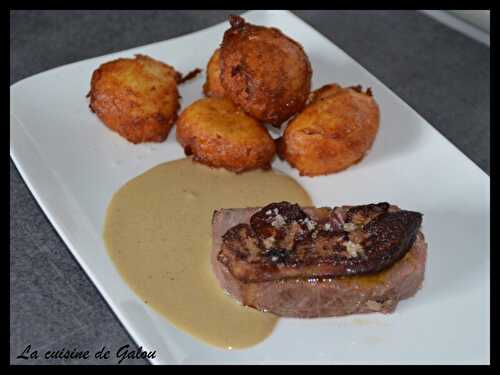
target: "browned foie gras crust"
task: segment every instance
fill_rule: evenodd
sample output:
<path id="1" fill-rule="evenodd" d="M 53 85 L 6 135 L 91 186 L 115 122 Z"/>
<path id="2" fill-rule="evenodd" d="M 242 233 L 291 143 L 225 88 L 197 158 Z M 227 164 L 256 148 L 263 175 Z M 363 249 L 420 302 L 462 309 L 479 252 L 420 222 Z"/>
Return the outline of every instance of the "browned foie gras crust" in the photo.
<path id="1" fill-rule="evenodd" d="M 394 206 L 383 204 L 352 207 L 346 206 L 334 208 L 304 208 L 303 212 L 318 226 L 329 224 L 327 232 L 340 233 L 345 226 L 345 239 L 354 243 L 366 241 L 360 234 L 359 226 L 366 226 L 380 238 L 379 243 L 386 239 L 391 244 L 401 232 L 401 226 L 409 226 L 405 232 L 411 240 L 399 247 L 404 249 L 407 245 L 406 251 L 388 251 L 387 257 L 373 257 L 370 261 L 387 265 L 375 267 L 369 261 L 352 263 L 345 253 L 336 258 L 341 267 L 314 267 L 314 262 L 326 257 L 313 251 L 308 255 L 303 253 L 288 256 L 288 266 L 282 251 L 275 252 L 271 249 L 259 248 L 263 244 L 253 243 L 264 255 L 254 248 L 249 261 L 253 265 L 247 268 L 240 261 L 228 266 L 227 251 L 223 253 L 224 234 L 233 228 L 251 230 L 251 219 L 259 209 L 239 209 L 219 210 L 213 215 L 214 245 L 212 256 L 212 264 L 219 283 L 231 295 L 242 303 L 264 311 L 269 311 L 281 316 L 308 317 L 329 316 L 378 311 L 389 312 L 394 310 L 399 300 L 412 296 L 421 286 L 424 276 L 427 245 L 419 228 L 422 216 L 409 215 Z M 282 238 L 276 242 L 283 247 L 289 246 L 290 236 L 284 237 L 277 230 L 271 236 Z M 297 244 L 302 242 L 299 228 L 292 229 Z M 322 243 L 324 230 L 315 230 L 317 242 Z M 265 238 L 269 237 L 269 228 L 264 225 L 260 228 Z M 353 267 L 361 274 L 345 273 L 347 267 Z M 367 264 L 374 270 L 380 268 L 384 269 L 367 274 Z M 337 276 L 326 273 L 332 270 L 338 272 Z M 276 267 L 283 267 L 278 273 Z M 384 233 L 376 232 L 384 228 Z M 244 253 L 236 256 L 244 258 Z"/>
<path id="2" fill-rule="evenodd" d="M 421 213 L 399 210 L 389 211 L 389 204 L 385 203 L 353 207 L 347 210 L 341 223 L 336 214 L 320 222 L 313 220 L 296 205 L 283 202 L 272 204 L 255 213 L 250 220 L 250 224 L 240 224 L 230 229 L 224 234 L 219 259 L 235 277 L 243 281 L 266 281 L 297 277 L 313 278 L 318 277 L 335 277 L 379 272 L 403 257 L 412 246 L 421 223 Z"/>

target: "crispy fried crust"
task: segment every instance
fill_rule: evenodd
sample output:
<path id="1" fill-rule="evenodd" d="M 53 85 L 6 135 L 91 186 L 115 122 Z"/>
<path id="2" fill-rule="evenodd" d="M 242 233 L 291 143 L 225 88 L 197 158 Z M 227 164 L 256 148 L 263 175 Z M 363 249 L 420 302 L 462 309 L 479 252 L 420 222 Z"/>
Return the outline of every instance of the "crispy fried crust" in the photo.
<path id="1" fill-rule="evenodd" d="M 244 282 L 258 282 L 296 278 L 317 278 L 359 275 L 377 273 L 389 267 L 403 257 L 412 247 L 422 221 L 422 215 L 416 212 L 400 210 L 386 203 L 332 209 L 328 214 L 324 213 L 322 218 L 312 219 L 296 205 L 282 202 L 269 205 L 256 212 L 250 219 L 250 224 L 241 223 L 229 229 L 222 237 L 222 243 L 218 259 L 231 273 L 234 277 Z"/>
<path id="2" fill-rule="evenodd" d="M 199 100 L 192 104 L 182 112 L 177 122 L 177 139 L 184 148 L 186 155 L 194 155 L 194 160 L 213 167 L 222 167 L 235 172 L 241 172 L 252 169 L 261 168 L 268 168 L 275 153 L 275 143 L 265 128 L 256 120 L 247 115 L 228 99 L 212 97 Z"/>
<path id="3" fill-rule="evenodd" d="M 201 69 L 197 68 L 196 68 L 189 72 L 180 79 L 178 83 L 181 84 L 182 84 L 191 80 L 195 79 L 202 71 Z"/>
<path id="4" fill-rule="evenodd" d="M 307 104 L 308 106 L 323 99 L 333 96 L 340 93 L 342 91 L 342 87 L 340 85 L 333 83 L 334 84 L 329 84 L 325 85 L 314 91 L 310 93 Z"/>
<path id="5" fill-rule="evenodd" d="M 203 91 L 205 95 L 209 97 L 213 96 L 218 97 L 224 97 L 224 89 L 221 84 L 220 75 L 221 70 L 220 65 L 220 49 L 216 49 L 209 61 L 206 69 L 207 75 L 207 79 L 203 87 Z"/>
<path id="6" fill-rule="evenodd" d="M 279 127 L 286 120 L 303 108 L 310 91 L 312 69 L 309 60 L 300 44 L 285 35 L 278 29 L 252 25 L 245 22 L 243 18 L 236 16 L 230 16 L 231 28 L 225 32 L 220 52 L 221 82 L 227 97 L 241 107 L 252 117 Z"/>
<path id="7" fill-rule="evenodd" d="M 345 89 L 335 84 L 324 86 L 310 95 L 307 107 L 290 122 L 286 129 L 282 138 L 278 141 L 280 156 L 284 158 L 303 175 L 310 176 L 324 175 L 342 170 L 361 160 L 365 154 L 371 147 L 378 131 L 380 114 L 378 106 L 371 94 L 370 90 L 363 92 L 359 86 Z"/>
<path id="8" fill-rule="evenodd" d="M 181 77 L 171 66 L 143 55 L 136 55 L 134 59 L 122 58 L 101 65 L 92 75 L 90 93 L 90 108 L 104 123 L 108 127 L 133 143 L 150 142 L 160 142 L 165 140 L 175 120 L 179 106 L 179 96 L 177 88 L 177 84 Z"/>

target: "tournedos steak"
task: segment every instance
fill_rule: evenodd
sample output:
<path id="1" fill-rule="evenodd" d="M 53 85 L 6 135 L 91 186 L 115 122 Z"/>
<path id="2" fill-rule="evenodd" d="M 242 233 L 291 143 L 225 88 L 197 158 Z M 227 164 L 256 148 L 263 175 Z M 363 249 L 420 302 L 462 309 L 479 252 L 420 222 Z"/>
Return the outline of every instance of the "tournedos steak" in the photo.
<path id="1" fill-rule="evenodd" d="M 374 312 L 388 313 L 394 311 L 399 301 L 414 295 L 421 286 L 424 278 L 427 246 L 420 228 L 422 221 L 422 213 L 401 210 L 397 207 L 386 203 L 330 208 L 303 208 L 287 202 L 271 204 L 263 208 L 222 209 L 213 212 L 213 237 L 212 266 L 219 283 L 225 291 L 244 305 L 281 316 L 308 318 Z"/>

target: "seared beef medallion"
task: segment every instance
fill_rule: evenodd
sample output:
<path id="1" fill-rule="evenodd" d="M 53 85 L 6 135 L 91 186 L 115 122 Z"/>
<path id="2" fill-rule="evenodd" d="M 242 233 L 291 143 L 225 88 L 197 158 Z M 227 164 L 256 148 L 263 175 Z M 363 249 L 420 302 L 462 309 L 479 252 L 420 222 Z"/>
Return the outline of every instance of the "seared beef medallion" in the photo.
<path id="1" fill-rule="evenodd" d="M 297 205 L 283 202 L 271 204 L 261 209 L 237 209 L 216 211 L 213 222 L 214 236 L 214 251 L 212 261 L 217 278 L 224 289 L 243 304 L 284 316 L 307 317 L 341 315 L 359 312 L 381 311 L 386 312 L 393 311 L 398 301 L 415 293 L 422 283 L 425 268 L 426 246 L 421 231 L 422 213 L 403 210 L 386 203 L 330 208 L 301 208 Z"/>

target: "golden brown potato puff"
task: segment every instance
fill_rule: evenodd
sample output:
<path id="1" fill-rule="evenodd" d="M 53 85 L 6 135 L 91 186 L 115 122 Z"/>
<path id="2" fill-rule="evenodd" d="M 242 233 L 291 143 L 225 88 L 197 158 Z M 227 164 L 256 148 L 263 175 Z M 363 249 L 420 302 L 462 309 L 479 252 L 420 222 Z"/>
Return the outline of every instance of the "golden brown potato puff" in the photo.
<path id="1" fill-rule="evenodd" d="M 216 49 L 208 63 L 206 68 L 207 76 L 206 81 L 203 87 L 203 91 L 205 95 L 211 97 L 211 96 L 220 97 L 224 97 L 224 89 L 222 86 L 220 79 L 220 49 Z"/>
<path id="2" fill-rule="evenodd" d="M 194 160 L 213 167 L 221 167 L 235 172 L 239 172 L 259 168 L 268 168 L 275 153 L 275 143 L 265 128 L 256 120 L 247 115 L 228 99 L 212 97 L 198 100 L 185 109 L 178 118 L 176 125 L 176 131 L 177 139 L 184 148 L 186 155 L 193 155 Z"/>
<path id="3" fill-rule="evenodd" d="M 380 114 L 378 106 L 371 94 L 370 88 L 364 93 L 360 86 L 344 88 L 335 84 L 322 87 L 311 94 L 308 106 L 288 124 L 283 136 L 278 142 L 279 154 L 284 158 L 303 175 L 310 176 L 324 175 L 342 170 L 362 159 L 366 152 L 370 149 L 378 131 Z"/>
<path id="4" fill-rule="evenodd" d="M 279 29 L 252 25 L 239 16 L 230 16 L 231 28 L 225 32 L 220 50 L 220 67 L 221 82 L 225 95 L 252 117 L 278 127 L 291 116 L 303 109 L 310 91 L 312 71 L 310 63 L 301 45 L 285 35 Z"/>
<path id="5" fill-rule="evenodd" d="M 101 65 L 92 75 L 90 93 L 90 108 L 104 123 L 108 127 L 133 143 L 150 142 L 160 142 L 165 140 L 176 118 L 179 107 L 179 96 L 177 85 L 182 76 L 173 67 L 143 55 L 136 55 L 134 59 L 126 58 L 121 58 Z"/>

